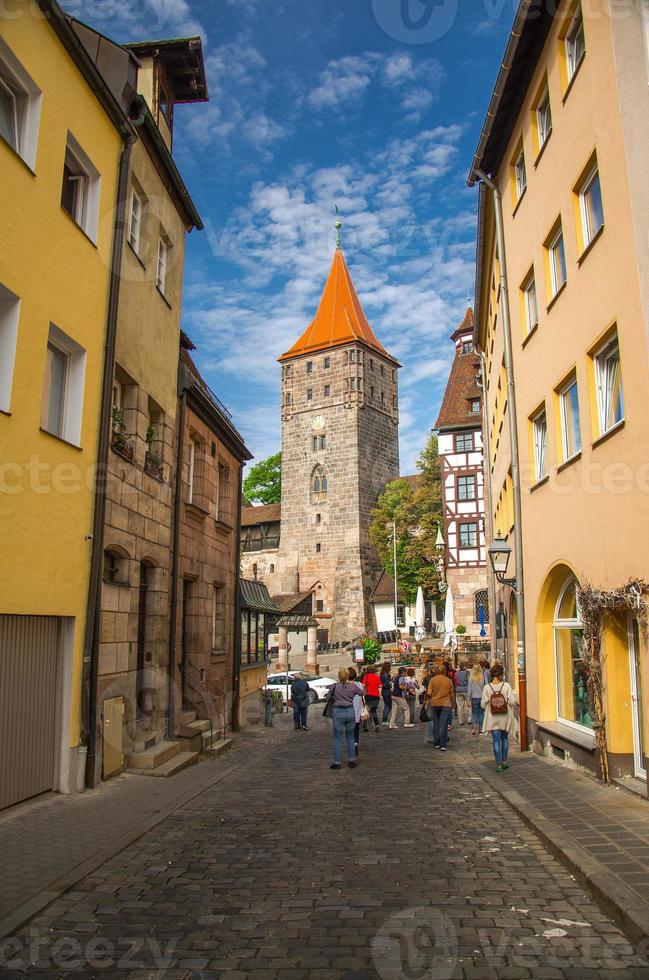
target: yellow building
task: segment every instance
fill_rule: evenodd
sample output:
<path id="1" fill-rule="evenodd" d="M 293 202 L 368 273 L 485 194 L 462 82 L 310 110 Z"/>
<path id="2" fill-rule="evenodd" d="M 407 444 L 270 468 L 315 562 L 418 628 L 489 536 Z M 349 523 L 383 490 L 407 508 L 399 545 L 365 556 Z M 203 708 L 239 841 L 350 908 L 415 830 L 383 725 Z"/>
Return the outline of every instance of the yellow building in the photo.
<path id="1" fill-rule="evenodd" d="M 480 184 L 475 340 L 485 352 L 494 529 L 513 539 L 514 499 L 503 325 L 509 304 L 516 401 L 516 428 L 520 459 L 529 734 L 537 750 L 599 771 L 601 761 L 594 745 L 593 713 L 588 696 L 589 668 L 581 646 L 581 614 L 575 602 L 575 584 L 587 582 L 607 591 L 634 579 L 649 579 L 648 467 L 649 415 L 647 411 L 649 303 L 648 208 L 649 72 L 647 23 L 639 5 L 625 5 L 624 15 L 612 17 L 607 0 L 582 5 L 574 0 L 562 3 L 555 17 L 523 1 L 520 5 L 468 181 Z M 611 774 L 647 779 L 649 662 L 636 617 L 626 613 L 605 618 L 603 636 L 604 720 Z M 507 589 L 500 591 L 509 622 L 510 662 L 512 666 L 513 603 Z M 504 255 L 498 255 L 495 215 L 501 197 Z M 496 196 L 484 178 L 496 184 Z"/>
<path id="2" fill-rule="evenodd" d="M 41 0 L 40 6 L 0 22 L 0 183 L 3 193 L 0 262 L 0 630 L 0 808 L 50 789 L 72 792 L 83 774 L 81 699 L 84 639 L 93 523 L 94 474 L 97 455 L 105 341 L 111 308 L 109 293 L 120 158 L 130 129 L 122 108 L 104 84 L 92 61 L 81 51 L 69 22 L 55 4 Z"/>

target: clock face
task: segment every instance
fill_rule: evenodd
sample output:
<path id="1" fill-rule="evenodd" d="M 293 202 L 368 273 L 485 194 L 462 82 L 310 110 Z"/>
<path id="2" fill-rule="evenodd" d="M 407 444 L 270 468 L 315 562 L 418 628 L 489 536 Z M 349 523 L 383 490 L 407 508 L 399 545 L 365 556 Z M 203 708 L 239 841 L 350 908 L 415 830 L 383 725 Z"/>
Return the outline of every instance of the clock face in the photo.
<path id="1" fill-rule="evenodd" d="M 325 419 L 323 415 L 318 415 L 313 418 L 312 423 L 312 428 L 315 430 L 322 430 L 325 426 Z"/>

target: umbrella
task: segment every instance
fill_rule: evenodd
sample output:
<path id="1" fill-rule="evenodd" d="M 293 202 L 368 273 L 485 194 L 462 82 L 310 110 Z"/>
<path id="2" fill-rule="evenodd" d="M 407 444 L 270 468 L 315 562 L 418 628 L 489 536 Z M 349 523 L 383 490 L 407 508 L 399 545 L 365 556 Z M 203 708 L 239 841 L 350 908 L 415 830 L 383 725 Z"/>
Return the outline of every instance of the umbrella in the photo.
<path id="1" fill-rule="evenodd" d="M 449 585 L 446 595 L 444 621 L 444 628 L 445 632 L 443 648 L 449 647 L 453 649 L 457 643 L 457 637 L 455 631 L 455 626 L 453 600 L 452 592 Z"/>
<path id="2" fill-rule="evenodd" d="M 418 627 L 423 628 L 425 624 L 426 613 L 422 586 L 419 586 L 417 591 L 415 611 L 415 622 Z"/>

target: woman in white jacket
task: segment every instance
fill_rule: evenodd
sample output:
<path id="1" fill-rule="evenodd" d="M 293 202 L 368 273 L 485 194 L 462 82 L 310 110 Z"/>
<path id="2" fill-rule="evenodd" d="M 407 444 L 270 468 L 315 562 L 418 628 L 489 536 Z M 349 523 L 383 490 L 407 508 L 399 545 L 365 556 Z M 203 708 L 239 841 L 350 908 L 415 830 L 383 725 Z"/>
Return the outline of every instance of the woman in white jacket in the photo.
<path id="1" fill-rule="evenodd" d="M 514 707 L 517 702 L 516 695 L 509 683 L 503 680 L 504 669 L 501 663 L 495 663 L 491 668 L 491 681 L 486 683 L 482 693 L 481 706 L 485 711 L 482 732 L 491 732 L 497 772 L 501 772 L 509 768 L 508 761 L 509 735 L 514 733 L 515 727 Z"/>

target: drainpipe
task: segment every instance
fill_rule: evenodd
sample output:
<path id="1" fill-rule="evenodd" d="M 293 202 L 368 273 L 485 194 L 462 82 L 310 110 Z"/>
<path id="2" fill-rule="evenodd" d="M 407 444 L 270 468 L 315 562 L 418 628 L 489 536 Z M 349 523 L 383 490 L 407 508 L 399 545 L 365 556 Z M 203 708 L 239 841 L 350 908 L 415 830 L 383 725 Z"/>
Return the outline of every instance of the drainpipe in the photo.
<path id="1" fill-rule="evenodd" d="M 131 150 L 136 137 L 132 130 L 124 124 L 120 131 L 126 142 L 121 152 L 118 171 L 116 211 L 112 247 L 106 335 L 103 367 L 97 457 L 97 467 L 93 511 L 93 528 L 83 662 L 83 723 L 88 749 L 86 762 L 85 783 L 89 789 L 97 785 L 97 701 L 101 589 L 106 501 L 106 487 L 111 421 L 112 387 L 114 368 L 122 254 Z"/>
<path id="2" fill-rule="evenodd" d="M 236 560 L 233 635 L 232 645 L 233 653 L 232 680 L 232 708 L 231 727 L 233 732 L 239 730 L 239 702 L 240 680 L 241 648 L 240 613 L 240 577 L 241 573 L 240 566 L 241 516 L 243 493 L 242 489 L 243 477 L 243 463 L 239 467 L 239 476 L 237 498 L 237 511 Z"/>
<path id="3" fill-rule="evenodd" d="M 168 697 L 167 716 L 167 738 L 172 740 L 175 732 L 175 672 L 177 637 L 178 582 L 180 528 L 180 515 L 182 500 L 182 477 L 187 391 L 194 383 L 190 371 L 183 363 L 179 361 L 178 380 L 179 407 L 177 427 L 178 439 L 176 450 L 176 457 L 172 538 L 171 599 L 169 638 L 167 693 Z"/>
<path id="4" fill-rule="evenodd" d="M 490 589 L 490 605 L 491 611 L 490 622 L 494 647 L 494 658 L 498 662 L 498 640 L 496 630 L 497 617 L 496 606 L 497 593 L 496 582 L 496 577 L 488 557 L 488 549 L 493 541 L 493 489 L 492 485 L 490 441 L 488 420 L 486 358 L 484 351 L 477 348 L 481 361 L 481 387 L 483 392 L 482 405 L 483 449 L 483 471 L 486 487 L 486 516 L 485 520 L 486 542 L 486 564 L 489 571 Z M 503 646 L 503 659 L 506 676 L 508 671 L 506 642 Z"/>
<path id="5" fill-rule="evenodd" d="M 515 593 L 517 616 L 517 659 L 519 682 L 520 719 L 520 747 L 522 752 L 528 749 L 526 674 L 526 642 L 523 563 L 521 486 L 514 371 L 513 366 L 510 312 L 502 203 L 501 195 L 496 185 L 484 172 L 476 170 L 475 175 L 492 192 L 496 229 L 497 243 L 500 265 L 500 291 L 502 307 L 503 337 L 507 389 L 508 417 L 511 451 L 514 518 Z"/>

